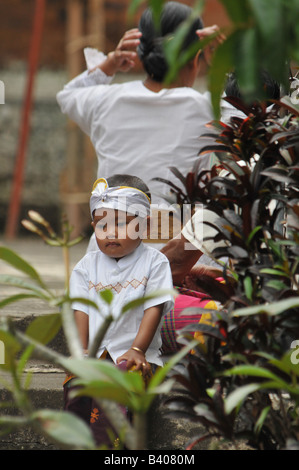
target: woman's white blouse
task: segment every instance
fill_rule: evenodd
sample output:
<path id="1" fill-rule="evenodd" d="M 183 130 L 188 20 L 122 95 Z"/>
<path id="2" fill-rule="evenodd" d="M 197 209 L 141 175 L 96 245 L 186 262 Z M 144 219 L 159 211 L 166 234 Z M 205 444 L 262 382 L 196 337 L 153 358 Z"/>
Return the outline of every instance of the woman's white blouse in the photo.
<path id="1" fill-rule="evenodd" d="M 164 183 L 151 180 L 161 176 L 182 188 L 181 182 L 171 172 L 170 167 L 176 167 L 185 177 L 198 160 L 198 151 L 210 141 L 200 136 L 207 131 L 205 125 L 213 120 L 213 116 L 209 92 L 202 94 L 191 88 L 187 87 L 164 89 L 157 93 L 153 92 L 146 88 L 141 80 L 122 83 L 108 84 L 110 78 L 98 69 L 90 74 L 86 71 L 71 81 L 57 94 L 57 99 L 63 113 L 67 114 L 90 138 L 94 146 L 98 159 L 98 177 L 106 177 L 122 173 L 138 176 L 144 180 L 152 192 L 152 200 L 154 204 L 166 202 L 160 195 L 169 194 L 169 186 Z M 209 156 L 201 156 L 201 167 L 207 169 L 210 165 Z"/>
<path id="2" fill-rule="evenodd" d="M 106 315 L 112 314 L 114 319 L 106 334 L 103 342 L 98 352 L 98 358 L 106 348 L 114 361 L 131 347 L 139 328 L 145 309 L 160 304 L 164 303 L 163 315 L 170 311 L 174 303 L 171 291 L 173 287 L 171 272 L 168 260 L 162 253 L 155 249 L 141 243 L 134 252 L 118 261 L 105 255 L 99 250 L 87 253 L 74 268 L 70 281 L 70 295 L 72 299 L 83 298 L 94 302 L 98 305 L 98 309 L 79 301 L 74 301 L 72 305 L 73 309 L 85 312 L 89 317 L 89 344 L 91 344 Z M 160 327 L 156 333 L 146 353 L 147 360 L 158 365 L 163 365 L 159 351 L 161 344 Z M 168 292 L 161 293 L 156 297 L 145 300 L 144 304 L 121 315 L 122 307 L 130 301 L 134 299 L 149 295 L 162 290 L 167 290 Z M 113 294 L 113 299 L 110 309 L 100 296 L 99 292 L 109 288 Z"/>

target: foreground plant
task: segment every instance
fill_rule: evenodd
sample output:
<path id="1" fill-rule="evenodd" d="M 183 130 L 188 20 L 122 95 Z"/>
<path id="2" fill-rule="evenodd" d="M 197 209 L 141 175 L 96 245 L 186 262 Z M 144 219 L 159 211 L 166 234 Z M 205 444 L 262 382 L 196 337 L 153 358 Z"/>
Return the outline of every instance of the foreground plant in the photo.
<path id="1" fill-rule="evenodd" d="M 218 312 L 211 312 L 214 321 L 209 325 L 192 327 L 206 336 L 205 347 L 196 346 L 194 356 L 184 359 L 185 373 L 174 375 L 186 392 L 169 402 L 175 416 L 185 416 L 206 426 L 207 434 L 194 439 L 193 443 L 213 435 L 234 441 L 244 437 L 250 445 L 259 449 L 279 449 L 299 447 L 299 373 L 296 346 L 299 342 L 299 211 L 298 198 L 299 176 L 299 108 L 286 96 L 269 111 L 266 104 L 257 102 L 249 106 L 236 99 L 229 99 L 230 103 L 245 113 L 245 118 L 233 117 L 228 125 L 218 122 L 212 123 L 210 135 L 213 142 L 203 151 L 214 152 L 219 162 L 211 171 L 207 184 L 200 184 L 205 174 L 190 173 L 185 179 L 185 193 L 177 195 L 181 201 L 183 197 L 190 203 L 200 202 L 219 216 L 213 226 L 217 232 L 215 240 L 223 242 L 223 246 L 214 249 L 210 255 L 215 259 L 226 258 L 227 263 L 223 270 L 224 284 L 202 278 L 197 279 L 198 288 L 205 291 L 223 305 Z M 191 328 L 187 327 L 179 333 L 188 338 Z"/>
<path id="2" fill-rule="evenodd" d="M 156 372 L 146 387 L 139 372 L 124 372 L 116 369 L 114 365 L 94 358 L 108 327 L 114 319 L 112 314 L 107 316 L 104 326 L 99 331 L 90 349 L 89 358 L 84 358 L 73 316 L 71 304 L 74 299 L 69 298 L 68 289 L 64 289 L 60 295 L 48 288 L 36 270 L 30 264 L 9 248 L 0 246 L 0 259 L 18 270 L 24 276 L 0 275 L 1 285 L 13 286 L 20 289 L 20 293 L 9 296 L 0 301 L 0 309 L 12 303 L 27 299 L 39 299 L 52 307 L 57 308 L 57 313 L 41 316 L 32 321 L 24 333 L 16 329 L 14 325 L 4 317 L 0 317 L 0 340 L 5 346 L 5 363 L 0 365 L 3 373 L 0 377 L 3 386 L 12 394 L 13 402 L 6 405 L 14 405 L 20 410 L 21 416 L 0 416 L 0 433 L 7 433 L 21 426 L 30 426 L 42 433 L 63 448 L 92 449 L 97 448 L 89 428 L 78 418 L 69 412 L 49 410 L 34 410 L 28 394 L 32 377 L 26 370 L 29 358 L 36 357 L 55 365 L 76 376 L 76 381 L 81 387 L 80 393 L 96 398 L 120 436 L 120 449 L 125 445 L 129 449 L 146 449 L 147 414 L 156 395 L 168 392 L 173 384 L 173 380 L 166 380 L 169 371 L 197 342 L 192 343 L 170 360 L 167 365 Z M 50 349 L 47 345 L 56 335 L 62 326 L 71 356 L 66 357 Z M 66 237 L 58 238 L 47 225 L 47 230 L 52 235 L 48 238 L 43 234 L 42 238 L 49 244 L 69 249 L 73 242 L 68 243 Z M 119 403 L 129 408 L 133 416 L 132 424 L 119 413 Z M 144 303 L 144 297 L 130 302 L 123 307 L 122 315 L 139 303 Z M 113 295 L 110 290 L 100 292 L 102 298 L 110 307 Z M 30 213 L 31 220 L 46 227 L 47 223 L 36 213 Z M 87 302 L 97 308 L 92 302 L 80 298 L 80 302 Z M 29 229 L 41 235 L 31 224 Z"/>

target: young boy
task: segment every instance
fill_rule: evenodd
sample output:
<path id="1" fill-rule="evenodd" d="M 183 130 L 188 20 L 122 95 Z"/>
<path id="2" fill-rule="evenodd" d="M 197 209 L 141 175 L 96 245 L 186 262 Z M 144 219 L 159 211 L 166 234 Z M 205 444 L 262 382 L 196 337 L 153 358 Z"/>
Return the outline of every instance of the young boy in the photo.
<path id="1" fill-rule="evenodd" d="M 74 302 L 73 306 L 75 317 L 83 347 L 87 351 L 108 312 L 113 314 L 114 321 L 109 328 L 97 353 L 97 357 L 107 357 L 118 365 L 126 360 L 126 368 L 129 369 L 134 366 L 136 370 L 141 370 L 143 375 L 147 376 L 153 367 L 163 365 L 160 355 L 161 340 L 160 331 L 163 316 L 170 311 L 174 303 L 172 293 L 167 293 L 145 300 L 143 305 L 121 314 L 122 307 L 129 301 L 152 294 L 159 290 L 171 290 L 173 285 L 170 265 L 164 254 L 142 243 L 142 236 L 150 216 L 150 198 L 147 186 L 139 178 L 126 175 L 117 175 L 107 180 L 102 178 L 96 181 L 91 195 L 90 206 L 92 221 L 99 249 L 86 254 L 74 268 L 70 281 L 70 298 L 80 297 L 95 301 L 99 310 L 80 302 Z M 98 293 L 109 288 L 113 293 L 113 301 L 109 308 Z"/>
<path id="2" fill-rule="evenodd" d="M 145 296 L 159 290 L 172 290 L 172 276 L 168 260 L 162 253 L 142 243 L 142 238 L 150 213 L 150 198 L 141 188 L 147 188 L 139 178 L 120 175 L 112 179 L 113 187 L 108 186 L 108 182 L 104 179 L 96 180 L 90 201 L 91 216 L 99 250 L 86 254 L 73 270 L 70 281 L 70 297 L 83 297 L 94 301 L 99 306 L 99 311 L 76 301 L 73 306 L 83 348 L 88 349 L 102 323 L 103 317 L 108 314 L 108 307 L 98 294 L 102 290 L 111 289 L 114 295 L 111 310 L 115 320 L 109 329 L 96 355 L 100 357 L 104 351 L 108 352 L 113 361 L 117 364 L 123 360 L 127 360 L 127 369 L 134 365 L 145 373 L 149 370 L 149 363 L 162 365 L 159 350 L 161 343 L 159 328 L 162 318 L 173 306 L 173 299 L 170 293 L 145 301 L 144 305 L 121 315 L 121 308 L 131 300 Z"/>

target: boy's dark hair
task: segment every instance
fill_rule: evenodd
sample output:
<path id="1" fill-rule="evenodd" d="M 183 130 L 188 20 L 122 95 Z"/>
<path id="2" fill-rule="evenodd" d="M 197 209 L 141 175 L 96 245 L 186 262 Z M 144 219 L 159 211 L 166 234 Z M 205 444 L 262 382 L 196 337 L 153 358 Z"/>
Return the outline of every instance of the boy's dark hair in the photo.
<path id="1" fill-rule="evenodd" d="M 141 17 L 139 25 L 139 29 L 142 33 L 140 44 L 137 49 L 138 55 L 146 71 L 151 78 L 158 82 L 163 82 L 168 70 L 168 64 L 165 58 L 163 48 L 163 41 L 167 36 L 172 35 L 181 24 L 190 17 L 192 10 L 189 6 L 173 1 L 165 3 L 162 11 L 159 31 L 155 26 L 153 18 L 152 10 L 149 8 L 145 10 Z M 182 48 L 183 51 L 193 44 L 200 41 L 195 31 L 203 28 L 203 24 L 200 18 L 196 18 L 191 26 L 188 33 L 185 38 Z"/>
<path id="2" fill-rule="evenodd" d="M 137 189 L 143 192 L 151 199 L 151 194 L 149 189 L 142 179 L 136 176 L 125 174 L 117 174 L 107 178 L 107 180 L 109 187 L 126 186 L 132 187 Z"/>

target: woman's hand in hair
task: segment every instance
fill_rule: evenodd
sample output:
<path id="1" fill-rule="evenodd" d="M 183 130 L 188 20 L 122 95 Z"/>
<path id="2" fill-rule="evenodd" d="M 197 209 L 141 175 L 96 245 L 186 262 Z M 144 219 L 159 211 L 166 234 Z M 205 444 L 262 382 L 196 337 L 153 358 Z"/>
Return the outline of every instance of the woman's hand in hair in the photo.
<path id="1" fill-rule="evenodd" d="M 128 72 L 135 66 L 135 62 L 137 57 L 136 49 L 139 44 L 141 35 L 137 27 L 126 32 L 116 47 L 115 51 L 109 53 L 106 60 L 100 65 L 101 70 L 107 75 L 111 76 L 118 72 Z"/>
<path id="2" fill-rule="evenodd" d="M 215 37 L 214 38 L 207 46 L 205 46 L 203 51 L 204 53 L 205 59 L 208 65 L 210 65 L 213 53 L 218 45 L 224 42 L 226 38 L 224 34 L 220 32 L 220 29 L 218 25 L 214 25 L 212 26 L 206 27 L 197 31 L 196 33 L 200 40 L 201 39 L 205 39 L 211 36 Z"/>

